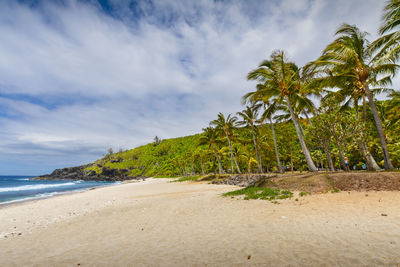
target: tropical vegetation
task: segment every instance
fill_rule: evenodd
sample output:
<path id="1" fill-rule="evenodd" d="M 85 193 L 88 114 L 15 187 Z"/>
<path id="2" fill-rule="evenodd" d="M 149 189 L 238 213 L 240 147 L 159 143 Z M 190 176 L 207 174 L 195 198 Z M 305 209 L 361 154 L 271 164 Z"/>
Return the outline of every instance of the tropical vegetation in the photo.
<path id="1" fill-rule="evenodd" d="M 368 39 L 368 34 L 355 25 L 343 24 L 339 26 L 331 43 L 327 44 L 320 56 L 302 67 L 296 65 L 284 51 L 278 49 L 247 73 L 247 79 L 254 82 L 254 89 L 243 96 L 242 101 L 245 107 L 242 111 L 230 114 L 219 113 L 200 134 L 178 138 L 162 140 L 157 137 L 153 143 L 123 152 L 110 153 L 87 168 L 100 173 L 102 167 L 125 168 L 133 175 L 159 176 L 176 176 L 203 175 L 207 173 L 220 173 L 307 171 L 316 172 L 321 170 L 332 171 L 338 170 L 363 169 L 374 171 L 382 169 L 389 170 L 400 167 L 400 91 L 391 88 L 399 67 L 398 62 L 400 55 L 400 0 L 391 0 L 386 2 L 378 39 L 373 41 Z"/>

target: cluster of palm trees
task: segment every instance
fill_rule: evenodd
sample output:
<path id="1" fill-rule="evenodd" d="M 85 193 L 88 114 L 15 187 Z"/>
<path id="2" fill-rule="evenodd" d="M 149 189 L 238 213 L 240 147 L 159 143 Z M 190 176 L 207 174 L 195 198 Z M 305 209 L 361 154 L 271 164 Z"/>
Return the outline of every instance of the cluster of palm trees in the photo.
<path id="1" fill-rule="evenodd" d="M 367 33 L 360 30 L 355 25 L 343 24 L 336 30 L 336 39 L 325 48 L 319 58 L 301 67 L 290 61 L 286 53 L 280 50 L 275 51 L 255 69 L 249 72 L 247 78 L 257 82 L 255 90 L 243 96 L 242 103 L 248 105 L 245 110 L 237 113 L 241 120 L 237 116 L 219 114 L 217 119 L 211 122 L 200 139 L 200 145 L 207 144 L 214 154 L 219 164 L 219 172 L 222 173 L 221 156 L 217 153 L 225 138 L 230 150 L 230 171 L 241 173 L 240 167 L 236 158 L 233 145 L 238 137 L 234 134 L 237 127 L 245 127 L 250 129 L 255 158 L 258 172 L 263 171 L 259 141 L 260 137 L 259 131 L 260 125 L 270 124 L 273 139 L 277 171 L 282 172 L 274 128 L 274 121 L 290 120 L 294 126 L 300 146 L 309 170 L 314 172 L 318 170 L 309 147 L 308 139 L 313 139 L 324 150 L 330 170 L 334 170 L 330 148 L 332 142 L 337 146 L 342 167 L 346 168 L 346 158 L 343 149 L 343 140 L 354 140 L 369 170 L 381 169 L 370 152 L 369 141 L 372 131 L 378 135 L 384 169 L 394 169 L 390 157 L 384 125 L 387 116 L 394 116 L 390 123 L 399 126 L 396 113 L 400 111 L 400 92 L 389 88 L 399 68 L 397 62 L 400 55 L 400 0 L 391 0 L 385 5 L 383 23 L 379 31 L 382 36 L 370 43 L 367 37 Z M 376 94 L 390 93 L 385 109 L 390 114 L 381 114 L 380 109 L 383 104 L 375 99 Z M 372 114 L 374 129 L 368 127 L 367 114 Z"/>

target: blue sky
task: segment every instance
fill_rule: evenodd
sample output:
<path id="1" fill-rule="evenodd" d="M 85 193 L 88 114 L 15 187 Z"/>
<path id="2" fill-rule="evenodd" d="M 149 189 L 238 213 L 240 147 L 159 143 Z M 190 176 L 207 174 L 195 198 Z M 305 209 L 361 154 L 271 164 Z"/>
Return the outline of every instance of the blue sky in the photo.
<path id="1" fill-rule="evenodd" d="M 327 43 L 333 40 L 333 32 L 343 22 L 354 24 L 371 33 L 371 40 L 376 36 L 384 0 L 316 0 L 188 1 L 167 0 L 151 1 L 107 0 L 102 1 L 90 0 L 84 1 L 68 0 L 48 1 L 30 0 L 22 1 L 2 0 L 0 4 L 0 174 L 38 175 L 50 172 L 55 168 L 78 165 L 91 162 L 102 156 L 110 146 L 115 150 L 126 149 L 150 142 L 155 135 L 166 138 L 199 133 L 218 112 L 235 113 L 241 109 L 240 97 L 255 85 L 246 81 L 246 74 L 275 49 L 285 49 L 296 63 L 301 65 L 316 58 Z"/>

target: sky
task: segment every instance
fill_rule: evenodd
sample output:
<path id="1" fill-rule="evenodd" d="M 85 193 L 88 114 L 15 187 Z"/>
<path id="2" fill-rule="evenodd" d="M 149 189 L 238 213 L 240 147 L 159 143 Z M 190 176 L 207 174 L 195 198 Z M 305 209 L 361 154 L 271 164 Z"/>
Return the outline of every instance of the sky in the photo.
<path id="1" fill-rule="evenodd" d="M 369 32 L 371 41 L 376 38 L 384 4 L 384 0 L 242 0 L 145 0 L 141 1 L 119 0 L 56 0 L 52 1 L 28 0 L 24 1 L 0 0 L 0 175 L 38 175 L 48 173 L 55 169 L 89 163 L 101 157 L 111 148 L 115 151 L 128 149 L 151 142 L 156 135 L 163 139 L 199 133 L 219 113 L 235 113 L 243 109 L 240 99 L 247 92 L 254 89 L 254 83 L 246 81 L 247 73 L 253 69 L 275 49 L 285 49 L 292 60 L 301 66 L 317 58 L 325 46 L 334 39 L 334 31 L 342 23 L 356 24 L 360 29 Z"/>

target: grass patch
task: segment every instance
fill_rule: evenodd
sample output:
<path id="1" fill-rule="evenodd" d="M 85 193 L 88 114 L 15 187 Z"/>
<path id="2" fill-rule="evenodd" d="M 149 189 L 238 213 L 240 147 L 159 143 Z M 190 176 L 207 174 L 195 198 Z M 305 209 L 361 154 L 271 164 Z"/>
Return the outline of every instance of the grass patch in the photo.
<path id="1" fill-rule="evenodd" d="M 159 179 L 166 178 L 164 179 L 177 178 L 181 177 L 179 176 L 169 176 L 161 175 L 157 175 L 152 177 L 153 178 Z"/>
<path id="2" fill-rule="evenodd" d="M 190 176 L 186 177 L 182 177 L 176 180 L 170 182 L 180 182 L 191 181 L 195 181 L 199 179 L 199 178 L 203 176 Z"/>
<path id="3" fill-rule="evenodd" d="M 207 174 L 209 175 L 202 176 L 200 180 L 203 181 L 216 181 L 223 180 L 230 177 L 230 175 L 228 174 Z"/>
<path id="4" fill-rule="evenodd" d="M 309 192 L 301 192 L 300 191 L 299 196 L 303 197 L 304 196 L 311 195 L 311 193 Z"/>
<path id="5" fill-rule="evenodd" d="M 252 199 L 256 199 L 269 200 L 274 202 L 275 201 L 281 199 L 285 199 L 290 198 L 294 195 L 291 191 L 287 190 L 273 189 L 265 187 L 248 187 L 246 188 L 230 192 L 223 194 L 223 196 L 229 196 L 233 197 L 236 196 L 245 195 L 244 199 L 247 200 Z"/>

